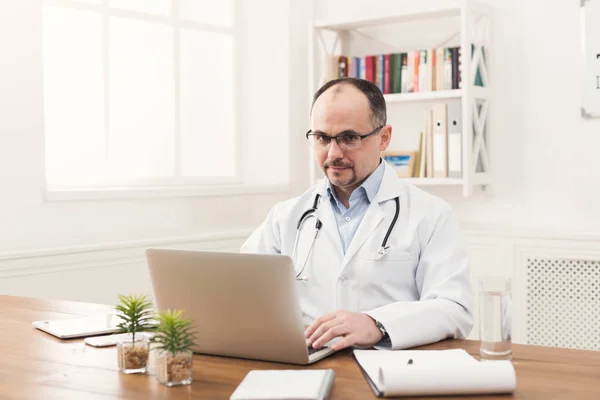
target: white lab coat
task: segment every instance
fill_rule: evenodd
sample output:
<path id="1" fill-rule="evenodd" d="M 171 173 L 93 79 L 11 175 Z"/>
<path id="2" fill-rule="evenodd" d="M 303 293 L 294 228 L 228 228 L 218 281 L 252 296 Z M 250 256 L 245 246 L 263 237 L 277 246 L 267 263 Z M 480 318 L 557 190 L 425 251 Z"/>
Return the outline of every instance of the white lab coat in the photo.
<path id="1" fill-rule="evenodd" d="M 382 183 L 374 201 L 370 205 L 345 254 L 342 249 L 336 222 L 327 192 L 327 183 L 325 179 L 299 197 L 279 203 L 272 208 L 266 219 L 241 247 L 242 252 L 286 254 L 291 257 L 299 219 L 304 212 L 311 208 L 316 194 L 322 195 L 315 215 L 323 223 L 302 275 L 309 280 L 296 282 L 305 324 L 309 324 L 323 314 L 340 309 L 366 313 L 383 324 L 390 336 L 392 349 L 401 349 L 436 342 L 449 337 L 466 338 L 472 329 L 473 294 L 469 277 L 467 252 L 462 242 L 458 223 L 450 206 L 443 201 L 407 183 L 398 177 L 391 166 L 386 163 Z M 315 218 L 308 218 L 304 224 L 299 238 L 298 255 L 295 261 L 298 271 L 315 233 Z M 376 255 L 395 213 L 395 200 L 398 195 L 400 203 L 400 212 L 394 228 L 388 240 L 389 253 L 377 261 Z"/>

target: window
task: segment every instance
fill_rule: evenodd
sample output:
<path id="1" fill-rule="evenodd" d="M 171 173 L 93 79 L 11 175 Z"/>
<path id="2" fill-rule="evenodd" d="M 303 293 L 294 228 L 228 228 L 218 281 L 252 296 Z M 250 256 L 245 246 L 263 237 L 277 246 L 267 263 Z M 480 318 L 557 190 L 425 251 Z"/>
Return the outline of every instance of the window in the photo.
<path id="1" fill-rule="evenodd" d="M 236 80 L 235 63 L 236 41 L 235 0 L 45 0 L 43 38 L 46 180 L 49 189 L 67 189 L 121 187 L 135 187 L 240 182 L 240 144 L 236 121 L 237 112 L 234 91 Z"/>

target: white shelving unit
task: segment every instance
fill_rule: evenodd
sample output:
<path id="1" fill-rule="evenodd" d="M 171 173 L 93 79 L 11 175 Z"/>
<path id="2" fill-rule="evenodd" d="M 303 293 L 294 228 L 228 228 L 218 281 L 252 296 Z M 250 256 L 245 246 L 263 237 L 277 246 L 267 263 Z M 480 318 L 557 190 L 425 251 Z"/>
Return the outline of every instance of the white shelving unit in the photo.
<path id="1" fill-rule="evenodd" d="M 446 101 L 458 98 L 462 104 L 462 178 L 406 178 L 408 182 L 421 186 L 453 186 L 462 187 L 462 192 L 465 197 L 472 195 L 474 187 L 481 187 L 489 190 L 492 180 L 492 176 L 487 141 L 490 136 L 490 129 L 487 125 L 489 106 L 491 101 L 490 58 L 493 53 L 491 46 L 491 25 L 493 18 L 493 9 L 488 5 L 477 0 L 421 0 L 409 2 L 403 2 L 402 10 L 392 15 L 351 20 L 327 20 L 313 21 L 309 43 L 309 91 L 311 101 L 314 93 L 325 81 L 327 75 L 325 71 L 331 67 L 326 63 L 334 55 L 341 54 L 349 56 L 347 42 L 352 33 L 360 34 L 364 28 L 372 28 L 437 19 L 455 18 L 458 22 L 457 28 L 447 40 L 458 39 L 462 49 L 470 49 L 473 43 L 476 50 L 472 55 L 470 51 L 461 51 L 461 64 L 462 88 L 452 90 L 388 94 L 384 95 L 388 105 L 424 102 Z M 312 150 L 310 156 L 311 176 L 315 182 L 319 177 Z M 475 78 L 478 68 L 483 82 L 483 87 L 475 85 Z M 402 52 L 418 48 L 403 48 L 399 46 L 394 52 Z M 482 46 L 486 49 L 484 63 L 481 51 Z M 388 106 L 388 117 L 391 111 Z M 327 42 L 327 34 L 331 43 Z"/>

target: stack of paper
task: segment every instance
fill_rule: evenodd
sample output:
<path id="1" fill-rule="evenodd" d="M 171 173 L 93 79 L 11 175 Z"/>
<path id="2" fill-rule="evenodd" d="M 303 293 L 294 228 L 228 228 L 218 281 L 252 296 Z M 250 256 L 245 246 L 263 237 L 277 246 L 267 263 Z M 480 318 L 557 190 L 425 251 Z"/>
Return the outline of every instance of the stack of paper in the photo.
<path id="1" fill-rule="evenodd" d="M 510 361 L 478 361 L 462 349 L 436 351 L 432 350 L 398 351 L 366 350 L 355 350 L 354 355 L 373 390 L 379 397 L 398 396 L 447 395 L 513 393 L 516 387 L 516 377 L 513 365 Z"/>

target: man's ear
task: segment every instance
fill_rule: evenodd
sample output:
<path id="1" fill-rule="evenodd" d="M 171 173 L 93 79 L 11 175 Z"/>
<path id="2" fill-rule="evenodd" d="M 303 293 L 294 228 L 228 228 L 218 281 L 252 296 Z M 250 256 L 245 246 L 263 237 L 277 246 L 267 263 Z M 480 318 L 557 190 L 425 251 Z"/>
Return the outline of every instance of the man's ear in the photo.
<path id="1" fill-rule="evenodd" d="M 381 130 L 380 135 L 381 139 L 379 149 L 380 151 L 384 151 L 387 149 L 390 144 L 392 136 L 392 127 L 389 125 L 385 125 Z"/>

